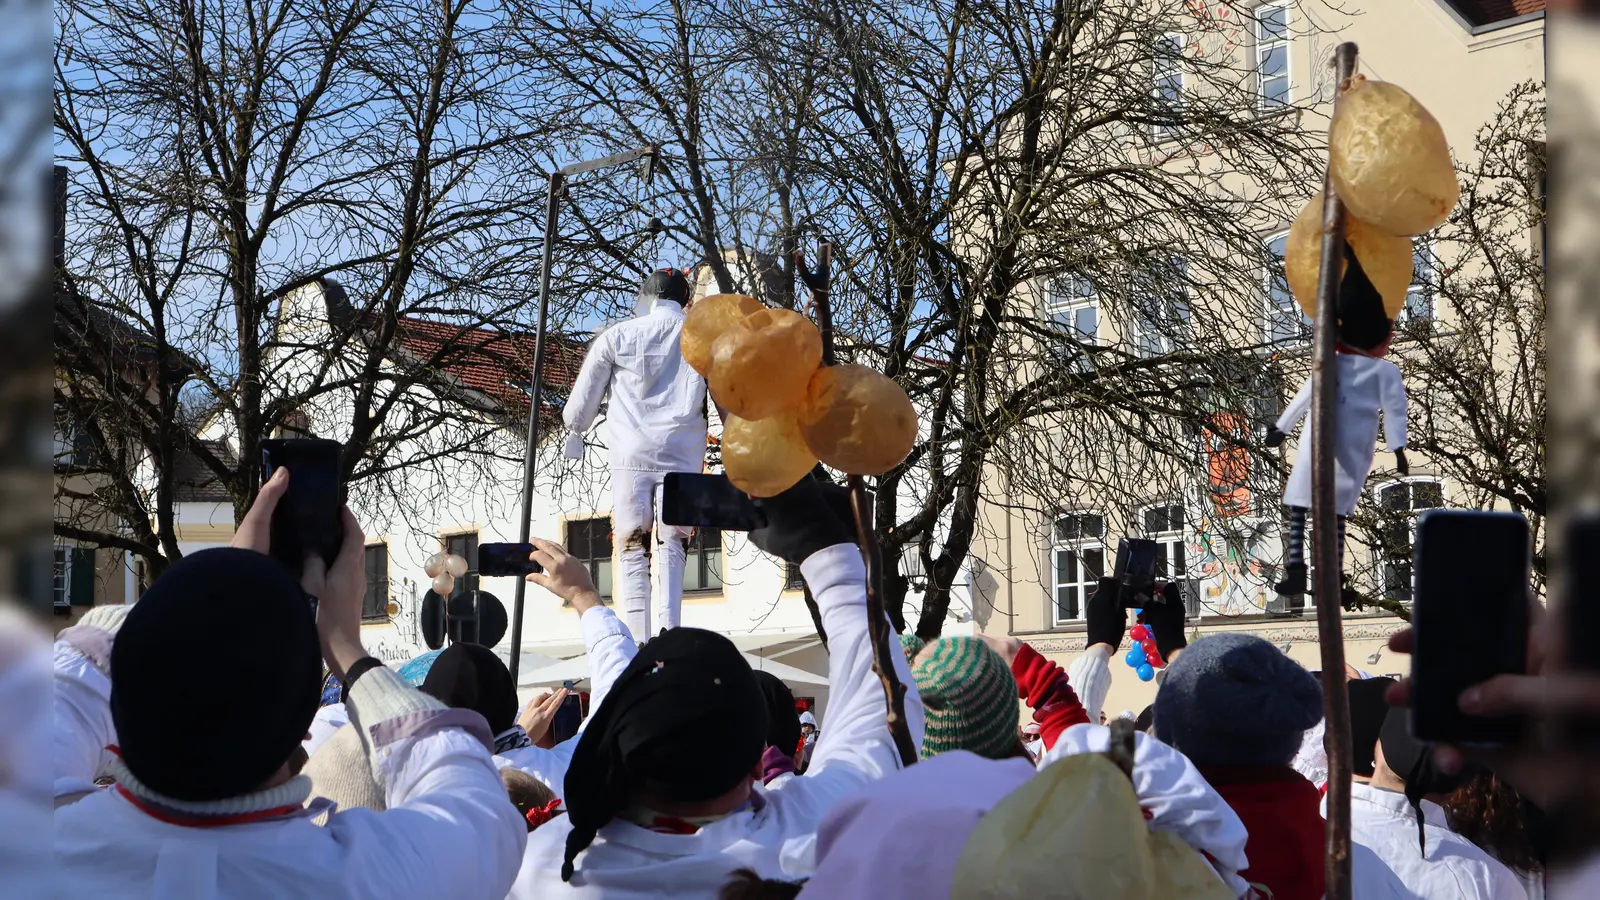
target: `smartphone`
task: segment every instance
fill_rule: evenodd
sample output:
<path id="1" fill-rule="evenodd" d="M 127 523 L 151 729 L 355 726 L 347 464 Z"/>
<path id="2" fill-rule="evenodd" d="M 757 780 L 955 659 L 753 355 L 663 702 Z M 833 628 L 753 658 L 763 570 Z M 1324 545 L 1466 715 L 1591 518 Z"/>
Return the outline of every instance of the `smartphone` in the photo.
<path id="1" fill-rule="evenodd" d="M 478 574 L 482 577 L 495 577 L 506 576 L 519 577 L 544 571 L 541 565 L 529 558 L 534 549 L 531 543 L 485 543 L 478 546 Z"/>
<path id="2" fill-rule="evenodd" d="M 716 528 L 726 531 L 750 531 L 767 525 L 765 515 L 751 498 L 737 487 L 723 474 L 669 472 L 665 475 L 661 505 L 662 522 L 679 526 Z"/>
<path id="3" fill-rule="evenodd" d="M 1413 701 L 1410 723 L 1413 735 L 1421 740 L 1492 746 L 1519 742 L 1526 724 L 1521 716 L 1488 717 L 1470 716 L 1460 711 L 1457 698 L 1466 689 L 1499 674 L 1520 674 L 1526 671 L 1530 615 L 1531 538 L 1527 519 L 1515 513 L 1433 509 L 1420 516 L 1414 552 L 1415 594 L 1413 609 L 1414 649 L 1411 662 Z"/>
<path id="4" fill-rule="evenodd" d="M 312 554 L 319 554 L 329 568 L 337 557 L 343 538 L 341 486 L 339 476 L 339 461 L 342 444 L 324 438 L 266 439 L 261 443 L 263 484 L 280 468 L 287 468 L 290 476 L 288 489 L 273 513 L 269 552 L 299 578 L 305 559 Z"/>
<path id="5" fill-rule="evenodd" d="M 554 742 L 558 744 L 563 742 L 575 735 L 582 722 L 582 711 L 581 698 L 573 682 L 567 681 L 563 685 L 569 692 L 562 702 L 551 722 L 551 731 Z"/>
<path id="6" fill-rule="evenodd" d="M 1155 592 L 1155 572 L 1159 547 L 1155 540 L 1140 538 L 1123 538 L 1119 540 L 1112 577 L 1121 585 L 1122 606 L 1126 608 L 1139 608 L 1150 602 L 1166 602 L 1164 597 Z"/>
<path id="7" fill-rule="evenodd" d="M 1574 516 L 1569 522 L 1563 551 L 1565 583 L 1560 604 L 1556 607 L 1559 625 L 1557 631 L 1564 643 L 1563 662 L 1573 673 L 1600 674 L 1600 651 L 1593 637 L 1600 626 L 1600 514 L 1591 512 Z M 1569 714 L 1559 717 L 1561 735 L 1591 750 L 1600 745 L 1600 714 Z"/>

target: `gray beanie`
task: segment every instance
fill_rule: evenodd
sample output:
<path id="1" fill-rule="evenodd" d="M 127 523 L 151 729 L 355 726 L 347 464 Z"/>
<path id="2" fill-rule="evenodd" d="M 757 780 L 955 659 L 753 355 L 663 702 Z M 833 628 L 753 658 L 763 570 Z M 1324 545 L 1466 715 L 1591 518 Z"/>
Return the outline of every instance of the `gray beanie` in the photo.
<path id="1" fill-rule="evenodd" d="M 1301 746 L 1303 733 L 1322 719 L 1321 687 L 1313 676 L 1267 641 L 1242 632 L 1212 634 L 1190 644 L 1167 668 L 1167 676 L 1154 701 L 1154 736 L 1179 750 L 1197 764 L 1287 766 Z"/>

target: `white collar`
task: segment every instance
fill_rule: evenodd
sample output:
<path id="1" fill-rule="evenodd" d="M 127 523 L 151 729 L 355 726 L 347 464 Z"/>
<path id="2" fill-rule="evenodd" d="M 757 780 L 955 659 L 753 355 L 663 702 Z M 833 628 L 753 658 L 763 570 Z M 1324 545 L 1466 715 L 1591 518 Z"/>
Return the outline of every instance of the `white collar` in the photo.
<path id="1" fill-rule="evenodd" d="M 1352 801 L 1358 800 L 1374 806 L 1395 817 L 1403 818 L 1414 822 L 1415 814 L 1408 799 L 1401 793 L 1374 787 L 1368 784 L 1352 783 Z M 1444 810 L 1438 804 L 1426 799 L 1421 799 L 1420 804 L 1425 824 L 1449 830 L 1448 821 Z"/>

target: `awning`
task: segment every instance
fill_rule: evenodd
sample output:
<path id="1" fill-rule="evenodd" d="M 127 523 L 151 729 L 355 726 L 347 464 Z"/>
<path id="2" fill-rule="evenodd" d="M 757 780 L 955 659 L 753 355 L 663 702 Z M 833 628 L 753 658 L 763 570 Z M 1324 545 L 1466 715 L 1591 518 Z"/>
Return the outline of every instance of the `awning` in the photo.
<path id="1" fill-rule="evenodd" d="M 734 643 L 736 648 L 747 653 L 791 642 L 816 641 L 818 636 L 813 628 L 769 632 L 724 634 Z M 522 646 L 524 656 L 519 672 L 530 673 L 537 665 L 528 665 L 527 660 L 534 656 L 541 656 L 553 660 L 562 660 L 581 656 L 586 653 L 586 647 L 581 641 L 540 643 L 526 641 Z M 505 650 L 500 653 L 505 659 Z"/>
<path id="2" fill-rule="evenodd" d="M 521 673 L 518 684 L 518 688 L 533 687 L 558 687 L 568 681 L 578 684 L 589 679 L 589 658 L 585 655 L 560 661 L 536 670 Z M 741 654 L 753 669 L 768 672 L 786 682 L 824 687 L 828 685 L 827 678 L 775 660 L 766 659 L 741 650 Z"/>

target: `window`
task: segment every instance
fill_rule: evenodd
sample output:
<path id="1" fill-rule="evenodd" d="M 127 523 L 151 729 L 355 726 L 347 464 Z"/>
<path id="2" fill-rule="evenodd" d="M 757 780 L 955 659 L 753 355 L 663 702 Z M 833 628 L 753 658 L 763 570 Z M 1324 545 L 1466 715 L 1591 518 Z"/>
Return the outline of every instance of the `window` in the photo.
<path id="1" fill-rule="evenodd" d="M 64 545 L 55 545 L 54 550 L 52 584 L 52 606 L 60 611 L 73 606 L 94 606 L 94 593 L 96 576 L 95 549 Z"/>
<path id="2" fill-rule="evenodd" d="M 1313 324 L 1296 302 L 1287 283 L 1284 264 L 1287 236 L 1286 232 L 1267 239 L 1268 263 L 1264 281 L 1268 298 L 1266 313 L 1265 341 L 1272 343 L 1310 340 Z"/>
<path id="3" fill-rule="evenodd" d="M 1183 577 L 1187 574 L 1183 539 L 1184 521 L 1184 507 L 1180 504 L 1164 504 L 1145 508 L 1142 516 L 1145 536 L 1158 542 L 1159 549 L 1155 572 L 1157 580 L 1171 580 Z"/>
<path id="4" fill-rule="evenodd" d="M 1152 60 L 1152 74 L 1153 114 L 1161 123 L 1152 125 L 1152 136 L 1158 141 L 1169 139 L 1177 133 L 1176 122 L 1182 110 L 1184 36 L 1180 33 L 1167 33 L 1156 40 Z"/>
<path id="5" fill-rule="evenodd" d="M 1434 321 L 1433 300 L 1438 269 L 1430 241 L 1425 237 L 1413 238 L 1413 279 L 1407 290 L 1405 306 L 1396 318 L 1395 324 L 1397 328 L 1414 328 Z"/>
<path id="6" fill-rule="evenodd" d="M 55 410 L 53 450 L 53 463 L 56 468 L 73 468 L 94 465 L 98 460 L 89 430 L 82 421 L 73 419 L 58 405 Z"/>
<path id="7" fill-rule="evenodd" d="M 1058 517 L 1053 524 L 1052 568 L 1056 624 L 1083 619 L 1087 602 L 1093 595 L 1098 582 L 1105 572 L 1104 517 L 1094 513 L 1073 513 Z"/>
<path id="8" fill-rule="evenodd" d="M 467 574 L 455 580 L 455 588 L 450 596 L 453 598 L 478 589 L 478 551 L 479 537 L 477 533 L 467 533 L 445 536 L 445 552 L 461 556 L 466 560 L 468 567 Z"/>
<path id="9" fill-rule="evenodd" d="M 803 590 L 805 586 L 802 572 L 800 566 L 795 563 L 785 561 L 785 575 L 784 590 L 789 590 L 796 591 Z"/>
<path id="10" fill-rule="evenodd" d="M 608 516 L 594 518 L 569 520 L 566 524 L 566 546 L 568 553 L 584 561 L 597 591 L 603 600 L 609 601 L 612 595 L 613 540 L 611 521 Z"/>
<path id="11" fill-rule="evenodd" d="M 1255 16 L 1255 43 L 1259 105 L 1262 110 L 1269 111 L 1285 107 L 1290 99 L 1288 3 L 1269 3 L 1258 7 Z"/>
<path id="12" fill-rule="evenodd" d="M 388 549 L 384 542 L 365 546 L 365 569 L 367 586 L 362 608 L 362 620 L 386 620 L 388 616 L 389 591 L 388 586 L 388 568 L 389 564 Z"/>
<path id="13" fill-rule="evenodd" d="M 1190 330 L 1191 311 L 1187 293 L 1187 262 L 1181 256 L 1144 263 L 1135 272 L 1132 285 L 1133 327 L 1134 343 L 1140 356 L 1151 357 L 1171 352 L 1181 347 Z"/>
<path id="14" fill-rule="evenodd" d="M 722 534 L 720 529 L 699 526 L 689 540 L 683 587 L 683 591 L 720 591 L 723 584 L 721 575 L 722 563 Z"/>
<path id="15" fill-rule="evenodd" d="M 1066 331 L 1072 338 L 1085 343 L 1094 343 L 1098 330 L 1099 303 L 1093 283 L 1086 277 L 1074 274 L 1056 276 L 1049 281 L 1045 301 L 1045 315 L 1055 325 Z"/>
<path id="16" fill-rule="evenodd" d="M 1412 565 L 1417 516 L 1423 511 L 1443 506 L 1442 482 L 1431 479 L 1417 479 L 1392 483 L 1379 489 L 1378 495 L 1380 512 L 1379 537 L 1383 594 L 1388 599 L 1400 602 L 1411 602 L 1414 583 Z"/>

